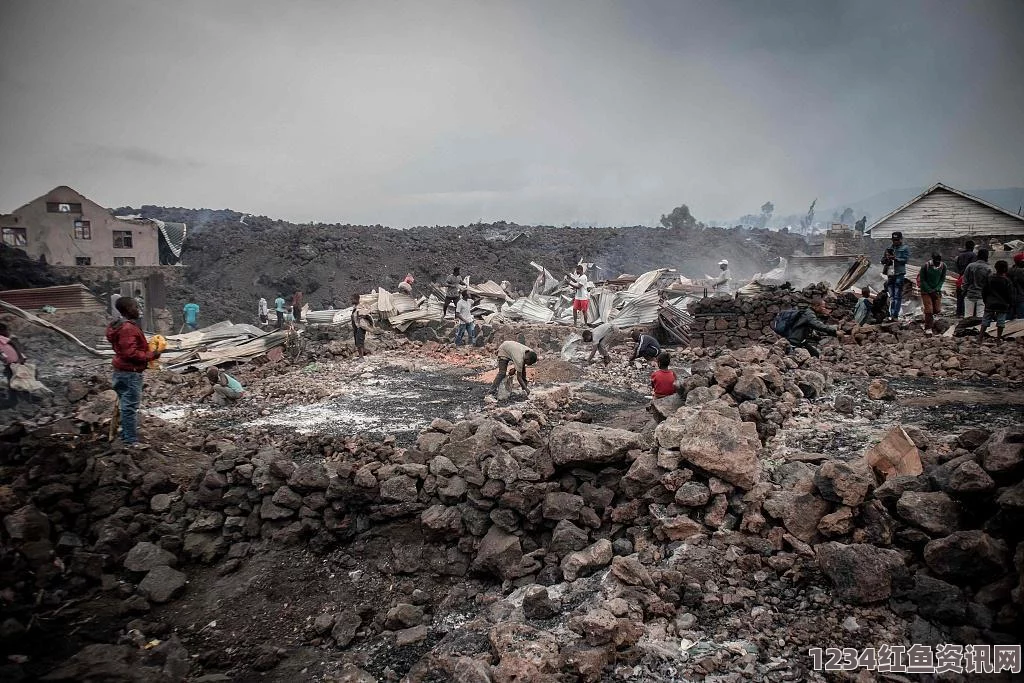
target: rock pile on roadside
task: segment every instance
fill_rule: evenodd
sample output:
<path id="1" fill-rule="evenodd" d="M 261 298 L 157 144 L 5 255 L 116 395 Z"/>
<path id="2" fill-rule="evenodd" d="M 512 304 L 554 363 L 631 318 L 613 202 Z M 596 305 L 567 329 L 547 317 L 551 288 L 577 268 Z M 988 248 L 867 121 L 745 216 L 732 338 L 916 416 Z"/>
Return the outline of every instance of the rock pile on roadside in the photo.
<path id="1" fill-rule="evenodd" d="M 842 367 L 845 374 L 856 376 L 917 377 L 932 377 L 964 380 L 995 379 L 1015 381 L 1024 375 L 1024 345 L 1016 340 L 1008 340 L 998 347 L 992 340 L 980 345 L 972 338 L 958 338 L 938 336 L 926 337 L 916 334 L 907 338 L 883 340 L 885 326 L 878 326 L 873 333 L 875 340 L 865 340 L 861 345 L 848 343 L 823 346 L 822 351 L 823 361 Z"/>

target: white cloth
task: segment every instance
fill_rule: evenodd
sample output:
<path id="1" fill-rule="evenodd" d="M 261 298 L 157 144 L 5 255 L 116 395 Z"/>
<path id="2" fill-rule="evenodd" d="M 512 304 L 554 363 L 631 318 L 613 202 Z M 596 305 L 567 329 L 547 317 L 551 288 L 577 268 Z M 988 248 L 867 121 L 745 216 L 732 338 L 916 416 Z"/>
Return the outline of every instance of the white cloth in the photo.
<path id="1" fill-rule="evenodd" d="M 587 289 L 588 278 L 583 274 L 574 274 L 570 276 L 570 285 L 574 287 L 575 291 L 574 296 L 574 300 L 589 300 L 589 295 Z"/>
<path id="2" fill-rule="evenodd" d="M 258 308 L 258 314 L 263 317 L 267 317 L 269 312 L 267 299 L 261 297 L 259 301 Z"/>
<path id="3" fill-rule="evenodd" d="M 474 320 L 471 311 L 472 305 L 472 301 L 469 299 L 460 298 L 456 305 L 456 317 L 459 322 L 466 323 L 472 323 Z"/>

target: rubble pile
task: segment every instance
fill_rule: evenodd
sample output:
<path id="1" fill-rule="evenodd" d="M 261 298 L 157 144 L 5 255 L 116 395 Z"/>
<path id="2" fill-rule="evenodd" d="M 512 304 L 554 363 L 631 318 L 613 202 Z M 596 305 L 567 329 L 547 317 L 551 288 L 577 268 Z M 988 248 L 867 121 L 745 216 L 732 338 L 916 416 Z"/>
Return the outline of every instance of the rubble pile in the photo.
<path id="1" fill-rule="evenodd" d="M 698 299 L 690 303 L 688 309 L 695 321 L 690 327 L 691 345 L 698 347 L 715 347 L 738 348 L 766 341 L 772 342 L 778 336 L 771 330 L 771 324 L 778 312 L 795 307 L 798 303 L 810 303 L 816 300 L 825 301 L 830 311 L 829 316 L 819 316 L 828 324 L 838 324 L 850 318 L 855 301 L 851 301 L 852 297 L 845 295 L 837 297 L 826 283 L 818 283 L 797 291 L 785 288 L 763 289 L 757 296 L 735 298 L 714 296 Z"/>
<path id="2" fill-rule="evenodd" d="M 867 341 L 853 343 L 849 336 L 845 337 L 842 344 L 827 344 L 822 346 L 822 360 L 843 369 L 844 374 L 855 376 L 890 377 L 932 377 L 964 380 L 995 379 L 1018 381 L 1024 374 L 1024 345 L 1009 341 L 998 347 L 990 340 L 980 345 L 974 338 L 936 336 L 924 337 L 894 330 L 888 331 L 890 325 L 870 326 L 878 343 Z M 866 330 L 869 325 L 859 329 Z"/>

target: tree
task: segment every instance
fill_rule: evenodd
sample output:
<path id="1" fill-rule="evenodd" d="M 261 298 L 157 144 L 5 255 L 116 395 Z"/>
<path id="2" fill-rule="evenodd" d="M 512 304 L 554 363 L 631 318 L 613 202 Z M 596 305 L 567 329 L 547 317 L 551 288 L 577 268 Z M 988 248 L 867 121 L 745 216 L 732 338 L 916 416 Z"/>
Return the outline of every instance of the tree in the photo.
<path id="1" fill-rule="evenodd" d="M 671 229 L 691 229 L 701 226 L 692 215 L 687 205 L 683 204 L 673 209 L 670 214 L 661 216 L 660 222 L 663 227 Z"/>
<path id="2" fill-rule="evenodd" d="M 774 211 L 775 206 L 770 200 L 760 207 L 761 213 L 759 224 L 759 228 L 765 228 L 770 220 Z"/>
<path id="3" fill-rule="evenodd" d="M 815 210 L 817 199 L 815 199 L 811 203 L 807 213 L 800 221 L 802 232 L 808 233 L 814 222 Z"/>

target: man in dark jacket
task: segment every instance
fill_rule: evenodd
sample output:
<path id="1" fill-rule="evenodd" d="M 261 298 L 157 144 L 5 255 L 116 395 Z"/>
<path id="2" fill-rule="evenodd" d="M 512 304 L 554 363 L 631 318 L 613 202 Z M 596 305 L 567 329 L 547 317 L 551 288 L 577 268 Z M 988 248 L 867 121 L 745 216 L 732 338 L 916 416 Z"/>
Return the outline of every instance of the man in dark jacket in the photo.
<path id="1" fill-rule="evenodd" d="M 1014 287 L 1014 294 L 1016 301 L 1016 308 L 1013 318 L 1020 320 L 1024 320 L 1024 252 L 1018 252 L 1013 256 L 1014 264 L 1009 270 L 1009 278 Z"/>
<path id="2" fill-rule="evenodd" d="M 1004 329 L 1009 311 L 1015 308 L 1014 288 L 1008 276 L 1008 264 L 1004 259 L 995 263 L 994 272 L 987 280 L 984 286 L 983 295 L 985 307 L 978 338 L 980 344 L 983 340 L 988 326 L 995 320 L 997 328 L 996 344 L 1001 344 Z"/>
<path id="3" fill-rule="evenodd" d="M 819 320 L 811 308 L 806 303 L 798 304 L 799 314 L 794 319 L 785 333 L 786 338 L 792 346 L 806 349 L 814 358 L 820 357 L 820 352 L 813 342 L 817 340 L 815 333 L 836 337 L 840 334 L 837 328 L 826 324 Z"/>
<path id="4" fill-rule="evenodd" d="M 112 384 L 119 400 L 122 443 L 129 448 L 144 448 L 138 441 L 137 424 L 137 414 L 141 401 L 143 385 L 143 373 L 149 362 L 160 357 L 160 352 L 149 350 L 147 339 L 138 324 L 139 310 L 137 302 L 132 297 L 122 297 L 116 301 L 116 307 L 122 318 L 111 323 L 106 330 L 106 338 L 112 346 L 115 353 L 113 364 Z"/>
<path id="5" fill-rule="evenodd" d="M 633 353 L 627 362 L 628 365 L 638 358 L 642 358 L 648 361 L 654 361 L 662 351 L 659 342 L 652 336 L 643 334 L 638 331 L 633 331 L 631 337 L 636 345 Z"/>
<path id="6" fill-rule="evenodd" d="M 955 266 L 957 274 L 962 275 L 969 264 L 973 262 L 976 258 L 974 250 L 975 244 L 971 239 L 965 242 L 963 251 L 959 253 L 955 260 Z M 956 292 L 956 318 L 963 318 L 965 313 L 965 307 L 964 298 L 965 288 L 958 284 Z"/>

